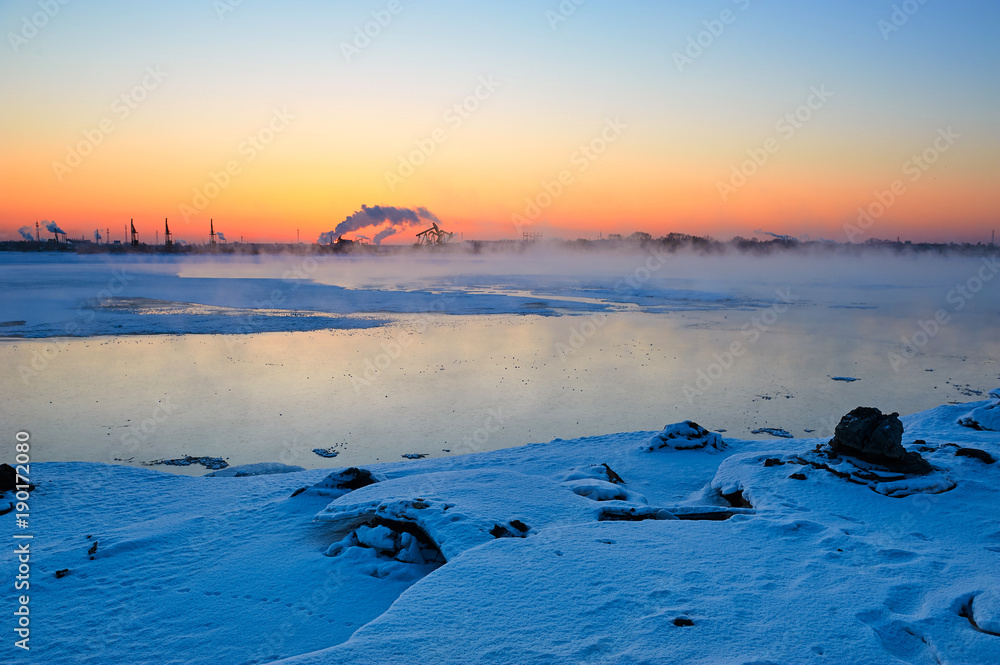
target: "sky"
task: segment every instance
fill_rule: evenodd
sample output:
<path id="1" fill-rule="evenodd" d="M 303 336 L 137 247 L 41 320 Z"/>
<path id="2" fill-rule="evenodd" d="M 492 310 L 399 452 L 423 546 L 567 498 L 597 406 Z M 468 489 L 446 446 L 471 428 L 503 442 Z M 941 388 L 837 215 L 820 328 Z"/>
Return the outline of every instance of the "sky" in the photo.
<path id="1" fill-rule="evenodd" d="M 6 0 L 0 4 L 0 87 L 0 239 L 20 239 L 18 228 L 53 220 L 72 237 L 108 236 L 119 241 L 132 218 L 143 242 L 153 242 L 167 219 L 176 239 L 205 243 L 210 220 L 231 241 L 313 241 L 365 206 L 424 207 L 463 239 L 520 238 L 525 231 L 567 239 L 643 231 L 656 236 L 679 232 L 725 239 L 735 236 L 769 238 L 768 233 L 857 242 L 871 238 L 987 242 L 1000 221 L 1000 40 L 1000 3 L 984 0 L 813 0 L 624 0 L 289 2 L 258 0 L 105 0 Z M 387 243 L 413 243 L 416 226 L 388 238 Z"/>

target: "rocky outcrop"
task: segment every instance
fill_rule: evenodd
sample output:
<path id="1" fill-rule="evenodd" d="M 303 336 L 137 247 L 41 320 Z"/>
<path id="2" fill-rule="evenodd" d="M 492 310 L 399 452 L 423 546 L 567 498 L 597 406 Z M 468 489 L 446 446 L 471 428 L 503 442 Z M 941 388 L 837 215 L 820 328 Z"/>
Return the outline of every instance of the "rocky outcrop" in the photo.
<path id="1" fill-rule="evenodd" d="M 857 407 L 842 418 L 836 428 L 834 437 L 830 442 L 831 450 L 838 454 L 854 457 L 866 462 L 879 465 L 896 472 L 915 475 L 929 474 L 933 469 L 919 453 L 907 451 L 902 444 L 903 427 L 897 413 L 883 414 L 879 409 L 872 407 Z"/>

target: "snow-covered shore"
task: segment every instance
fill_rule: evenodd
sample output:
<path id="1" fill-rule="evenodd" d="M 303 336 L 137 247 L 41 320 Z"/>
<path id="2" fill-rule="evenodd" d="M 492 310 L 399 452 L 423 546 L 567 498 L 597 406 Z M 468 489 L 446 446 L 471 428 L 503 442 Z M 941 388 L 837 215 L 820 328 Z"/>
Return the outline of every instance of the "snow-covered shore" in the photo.
<path id="1" fill-rule="evenodd" d="M 1000 432 L 960 425 L 964 418 L 990 416 L 1000 396 L 985 401 L 943 406 L 904 418 L 904 446 L 921 452 L 935 471 L 911 480 L 876 474 L 859 483 L 838 474 L 809 456 L 825 439 L 749 441 L 699 434 L 688 426 L 553 442 L 454 457 L 369 466 L 362 470 L 314 470 L 239 477 L 188 477 L 133 467 L 78 463 L 32 464 L 31 525 L 31 659 L 47 663 L 295 663 L 631 663 L 997 663 L 1000 659 L 999 569 L 1000 565 L 1000 465 L 956 453 L 959 447 L 978 449 L 1000 459 Z M 0 574 L 13 580 L 17 563 L 4 556 Z M 8 534 L 15 530 L 12 513 L 0 517 Z"/>

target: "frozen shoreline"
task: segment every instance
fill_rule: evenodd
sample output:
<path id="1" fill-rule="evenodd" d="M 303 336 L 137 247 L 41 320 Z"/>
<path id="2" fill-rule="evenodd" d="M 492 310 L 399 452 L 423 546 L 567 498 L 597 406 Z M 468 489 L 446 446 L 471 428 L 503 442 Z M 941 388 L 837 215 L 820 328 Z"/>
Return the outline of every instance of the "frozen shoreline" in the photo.
<path id="1" fill-rule="evenodd" d="M 969 413 L 986 421 L 1000 399 L 940 407 L 904 418 L 904 445 L 917 439 L 936 476 L 955 483 L 948 492 L 924 480 L 891 497 L 828 472 L 792 463 L 824 439 L 726 440 L 699 449 L 646 451 L 652 431 L 583 438 L 461 456 L 366 466 L 377 483 L 338 489 L 351 474 L 318 470 L 230 478 L 186 477 L 144 469 L 83 463 L 43 463 L 32 468 L 32 647 L 47 663 L 246 663 L 286 658 L 288 663 L 404 663 L 416 653 L 433 663 L 763 662 L 806 663 L 823 656 L 833 662 L 922 663 L 933 656 L 943 662 L 986 665 L 1000 658 L 1000 637 L 975 629 L 994 626 L 1000 539 L 993 512 L 1000 501 L 1000 465 L 955 455 L 955 444 L 980 449 L 1000 459 L 1000 433 L 957 425 Z M 344 537 L 376 515 L 421 525 L 448 563 L 406 562 L 372 533 L 359 545 Z M 722 521 L 665 517 L 727 510 L 734 515 Z M 737 489 L 753 509 L 733 509 L 721 495 Z M 612 514 L 647 516 L 642 521 L 608 519 Z M 6 557 L 0 573 L 12 577 L 12 558 Z M 12 513 L 0 517 L 13 530 Z"/>

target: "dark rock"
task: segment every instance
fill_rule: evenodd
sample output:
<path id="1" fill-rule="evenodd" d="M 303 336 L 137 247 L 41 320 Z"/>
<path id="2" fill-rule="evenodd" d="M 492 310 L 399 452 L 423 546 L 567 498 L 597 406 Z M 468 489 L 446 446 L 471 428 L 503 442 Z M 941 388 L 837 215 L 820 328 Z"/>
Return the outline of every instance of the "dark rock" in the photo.
<path id="1" fill-rule="evenodd" d="M 673 624 L 676 626 L 681 627 L 693 626 L 694 622 L 690 619 L 685 617 L 678 617 L 673 620 Z"/>
<path id="2" fill-rule="evenodd" d="M 674 514 L 678 520 L 699 521 L 723 521 L 727 520 L 736 514 L 736 512 L 721 509 L 701 512 L 678 512 Z"/>
<path id="3" fill-rule="evenodd" d="M 857 407 L 842 418 L 836 427 L 834 438 L 831 443 L 832 447 L 839 452 L 850 454 L 870 455 L 885 458 L 902 460 L 906 452 L 901 443 L 904 428 L 896 412 L 886 415 L 875 407 Z"/>
<path id="4" fill-rule="evenodd" d="M 509 524 L 520 532 L 525 533 L 529 531 L 529 527 L 520 520 L 515 519 L 510 521 Z"/>
<path id="5" fill-rule="evenodd" d="M 493 528 L 490 529 L 489 533 L 495 538 L 511 537 L 511 532 L 504 526 L 497 524 L 495 524 Z"/>
<path id="6" fill-rule="evenodd" d="M 615 472 L 611 469 L 607 463 L 602 463 L 601 466 L 603 466 L 607 475 L 608 481 L 617 484 L 625 484 L 625 481 Z"/>
<path id="7" fill-rule="evenodd" d="M 400 456 L 406 459 L 411 459 L 413 460 L 425 458 L 429 455 L 422 453 L 408 453 Z"/>
<path id="8" fill-rule="evenodd" d="M 776 437 L 785 438 L 794 438 L 792 434 L 786 430 L 782 428 L 763 427 L 751 431 L 752 434 L 768 434 Z"/>
<path id="9" fill-rule="evenodd" d="M 230 465 L 224 459 L 216 457 L 204 456 L 195 457 L 187 455 L 182 458 L 154 460 L 142 463 L 147 466 L 161 465 L 176 466 L 189 466 L 193 464 L 199 464 L 210 470 L 221 470 L 226 468 Z"/>
<path id="10" fill-rule="evenodd" d="M 333 458 L 338 456 L 339 452 L 333 446 L 328 448 L 320 448 L 312 449 L 313 453 L 321 457 L 328 458 Z"/>
<path id="11" fill-rule="evenodd" d="M 763 464 L 764 467 L 770 467 L 784 465 L 785 463 L 778 458 L 766 458 Z"/>
<path id="12" fill-rule="evenodd" d="M 742 490 L 738 490 L 731 493 L 721 495 L 732 507 L 739 508 L 753 508 L 752 504 L 744 498 Z"/>
<path id="13" fill-rule="evenodd" d="M 620 505 L 618 506 L 611 506 L 602 508 L 598 515 L 598 521 L 632 521 L 655 520 L 666 520 L 675 519 L 677 518 L 666 510 L 650 506 L 632 506 Z"/>
<path id="14" fill-rule="evenodd" d="M 324 480 L 329 482 L 329 486 L 335 489 L 352 491 L 378 482 L 369 470 L 356 467 L 350 467 L 336 474 L 332 474 Z"/>
<path id="15" fill-rule="evenodd" d="M 650 519 L 655 519 L 655 513 L 648 511 L 637 512 L 634 508 L 629 510 L 602 510 L 598 516 L 598 521 L 642 521 Z"/>
<path id="16" fill-rule="evenodd" d="M 987 452 L 981 449 L 967 448 L 958 448 L 955 453 L 956 456 L 968 457 L 977 459 L 987 464 L 993 464 L 996 460 Z"/>
<path id="17" fill-rule="evenodd" d="M 836 428 L 834 437 L 830 442 L 832 451 L 839 454 L 855 457 L 861 460 L 883 466 L 891 470 L 909 474 L 922 475 L 932 471 L 932 467 L 917 452 L 908 452 L 902 445 L 903 426 L 898 417 L 898 413 L 884 414 L 878 409 L 873 407 L 857 407 L 842 418 Z"/>
<path id="18" fill-rule="evenodd" d="M 14 490 L 16 485 L 16 469 L 5 463 L 0 466 L 0 493 Z"/>
<path id="19" fill-rule="evenodd" d="M 15 468 L 5 463 L 0 465 L 0 494 L 8 491 L 12 491 L 16 490 L 17 482 L 17 472 Z M 28 484 L 28 492 L 35 490 L 35 484 Z M 22 485 L 24 484 L 22 476 Z"/>
<path id="20" fill-rule="evenodd" d="M 961 426 L 969 428 L 978 431 L 988 431 L 983 426 L 971 417 L 966 417 L 959 420 L 958 423 Z"/>
<path id="21" fill-rule="evenodd" d="M 87 554 L 92 555 L 96 554 L 98 547 L 98 543 L 96 540 L 93 545 L 88 551 Z"/>
<path id="22" fill-rule="evenodd" d="M 794 473 L 789 476 L 790 479 L 802 480 L 806 480 L 807 478 L 804 474 L 800 473 Z"/>
<path id="23" fill-rule="evenodd" d="M 55 571 L 55 577 L 57 578 L 61 578 L 69 574 L 70 570 L 68 569 L 62 569 Z"/>
<path id="24" fill-rule="evenodd" d="M 294 497 L 302 493 L 308 489 L 307 487 L 303 487 L 294 491 L 291 497 Z"/>

